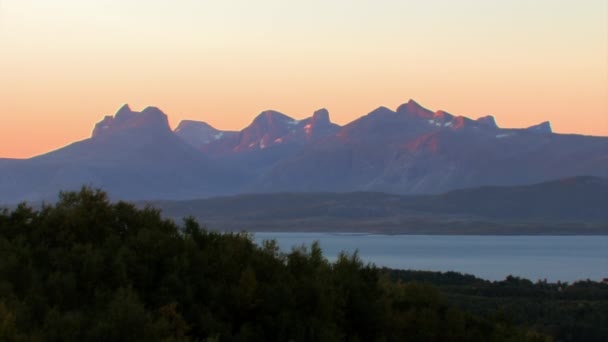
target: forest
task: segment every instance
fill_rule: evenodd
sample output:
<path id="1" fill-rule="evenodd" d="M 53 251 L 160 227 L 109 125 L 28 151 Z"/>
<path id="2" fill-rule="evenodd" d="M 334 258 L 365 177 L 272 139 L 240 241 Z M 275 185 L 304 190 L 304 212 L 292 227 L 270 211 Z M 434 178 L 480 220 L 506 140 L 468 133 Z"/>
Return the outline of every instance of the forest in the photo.
<path id="1" fill-rule="evenodd" d="M 25 204 L 0 211 L 0 341 L 405 341 L 531 341 L 576 340 L 580 337 L 598 338 L 607 333 L 595 319 L 605 322 L 607 291 L 605 284 L 534 284 L 518 278 L 507 279 L 504 283 L 493 283 L 459 274 L 386 270 L 365 263 L 355 254 L 341 254 L 335 262 L 328 262 L 317 243 L 282 252 L 272 240 L 257 246 L 248 233 L 222 233 L 207 229 L 189 217 L 181 225 L 164 218 L 159 210 L 150 207 L 140 208 L 125 202 L 111 202 L 103 191 L 83 187 L 79 192 L 62 192 L 58 202 L 35 209 Z M 562 331 L 557 326 L 568 316 L 573 329 Z M 559 318 L 549 316 L 555 310 Z"/>
<path id="2" fill-rule="evenodd" d="M 455 272 L 437 272 L 402 270 L 385 270 L 393 281 L 400 281 L 405 283 L 418 282 L 436 287 L 448 302 L 464 310 L 478 315 L 508 318 L 510 322 L 518 326 L 532 329 L 552 337 L 556 341 L 608 341 L 608 282 L 597 282 L 588 280 L 578 281 L 570 284 L 562 282 L 552 283 L 545 281 L 538 281 L 534 283 L 527 279 L 510 276 L 503 280 L 493 282 Z"/>

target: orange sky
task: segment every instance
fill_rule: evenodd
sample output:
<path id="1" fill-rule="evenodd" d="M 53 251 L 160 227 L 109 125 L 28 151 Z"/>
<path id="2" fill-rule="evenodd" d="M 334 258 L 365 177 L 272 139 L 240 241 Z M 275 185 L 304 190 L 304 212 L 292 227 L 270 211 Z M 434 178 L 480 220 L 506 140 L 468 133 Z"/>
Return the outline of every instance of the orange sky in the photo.
<path id="1" fill-rule="evenodd" d="M 262 110 L 274 109 L 297 118 L 305 118 L 318 108 L 328 107 L 333 121 L 344 124 L 382 105 L 393 108 L 412 98 L 433 111 L 440 109 L 474 118 L 492 113 L 501 127 L 524 127 L 549 119 L 555 131 L 608 136 L 608 2 L 603 0 L 424 1 L 312 0 L 296 4 L 276 0 L 207 1 L 129 0 L 0 0 L 0 157 L 30 157 L 90 136 L 94 124 L 126 102 L 135 110 L 154 104 L 166 112 L 174 128 L 181 119 L 203 120 L 220 129 L 242 129 Z"/>

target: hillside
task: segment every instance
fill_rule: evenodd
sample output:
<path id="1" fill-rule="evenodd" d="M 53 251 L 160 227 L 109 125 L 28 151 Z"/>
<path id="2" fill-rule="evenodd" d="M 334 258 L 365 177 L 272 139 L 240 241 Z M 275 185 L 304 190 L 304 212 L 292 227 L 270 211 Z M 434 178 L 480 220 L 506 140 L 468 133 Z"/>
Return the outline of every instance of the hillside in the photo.
<path id="1" fill-rule="evenodd" d="M 64 193 L 57 204 L 37 211 L 24 206 L 0 214 L 0 340 L 5 341 L 366 341 L 442 341 L 456 337 L 464 341 L 548 341 L 547 337 L 527 328 L 519 328 L 492 317 L 475 316 L 448 303 L 433 286 L 392 281 L 378 268 L 365 264 L 355 255 L 342 255 L 331 264 L 324 256 L 318 244 L 290 251 L 280 251 L 275 243 L 269 242 L 259 247 L 245 234 L 222 234 L 208 231 L 189 219 L 182 228 L 162 218 L 157 211 L 150 209 L 139 210 L 125 202 L 111 204 L 105 193 L 84 189 L 79 192 Z"/>
<path id="2" fill-rule="evenodd" d="M 156 201 L 147 203 L 161 209 L 166 216 L 175 218 L 193 216 L 215 229 L 226 230 L 270 231 L 341 231 L 387 233 L 488 234 L 608 234 L 608 182 L 604 179 L 593 177 L 576 177 L 527 186 L 505 187 L 484 187 L 454 191 L 439 195 L 409 196 L 380 193 L 301 193 L 255 194 L 187 201 Z"/>

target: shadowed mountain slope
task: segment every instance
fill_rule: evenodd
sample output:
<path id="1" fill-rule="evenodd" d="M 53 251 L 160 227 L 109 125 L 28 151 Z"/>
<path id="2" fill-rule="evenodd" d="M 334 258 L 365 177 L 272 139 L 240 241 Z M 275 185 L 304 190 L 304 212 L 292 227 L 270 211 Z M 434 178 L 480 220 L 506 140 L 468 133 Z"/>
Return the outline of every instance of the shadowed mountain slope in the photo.
<path id="1" fill-rule="evenodd" d="M 391 233 L 550 234 L 608 234 L 608 180 L 595 177 L 575 177 L 526 186 L 483 187 L 452 191 L 444 194 L 415 196 L 365 192 L 345 193 L 287 193 L 242 195 L 189 201 L 167 201 L 147 202 L 163 210 L 164 215 L 177 219 L 187 216 L 194 216 L 214 229 L 263 231 L 331 231 Z"/>
<path id="2" fill-rule="evenodd" d="M 225 193 L 232 187 L 238 184 L 239 175 L 233 170 L 227 170 L 217 165 L 210 163 L 204 155 L 177 137 L 169 128 L 166 115 L 157 108 L 149 107 L 140 112 L 132 112 L 126 104 L 113 116 L 107 116 L 95 126 L 92 137 L 69 145 L 63 148 L 29 159 L 0 164 L 0 187 L 2 191 L 0 200 L 13 203 L 24 200 L 55 200 L 58 191 L 80 188 L 83 184 L 102 188 L 108 191 L 112 197 L 122 199 L 173 198 L 191 198 Z"/>

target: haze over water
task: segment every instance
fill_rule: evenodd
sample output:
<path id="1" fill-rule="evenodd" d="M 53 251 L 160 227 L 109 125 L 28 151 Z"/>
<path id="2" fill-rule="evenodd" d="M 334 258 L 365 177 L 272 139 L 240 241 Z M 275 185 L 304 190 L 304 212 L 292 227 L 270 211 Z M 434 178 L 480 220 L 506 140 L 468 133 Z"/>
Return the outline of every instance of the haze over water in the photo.
<path id="1" fill-rule="evenodd" d="M 357 250 L 363 261 L 390 268 L 435 271 L 454 271 L 470 274 L 489 280 L 502 280 L 509 275 L 517 276 L 533 280 L 546 279 L 552 282 L 558 281 L 569 282 L 588 279 L 599 281 L 608 277 L 608 236 L 485 236 L 397 235 L 338 234 L 320 233 L 255 233 L 255 240 L 259 243 L 264 240 L 276 239 L 283 251 L 289 251 L 294 246 L 309 245 L 314 241 L 319 241 L 324 254 L 333 261 L 342 250 L 351 253 Z"/>

